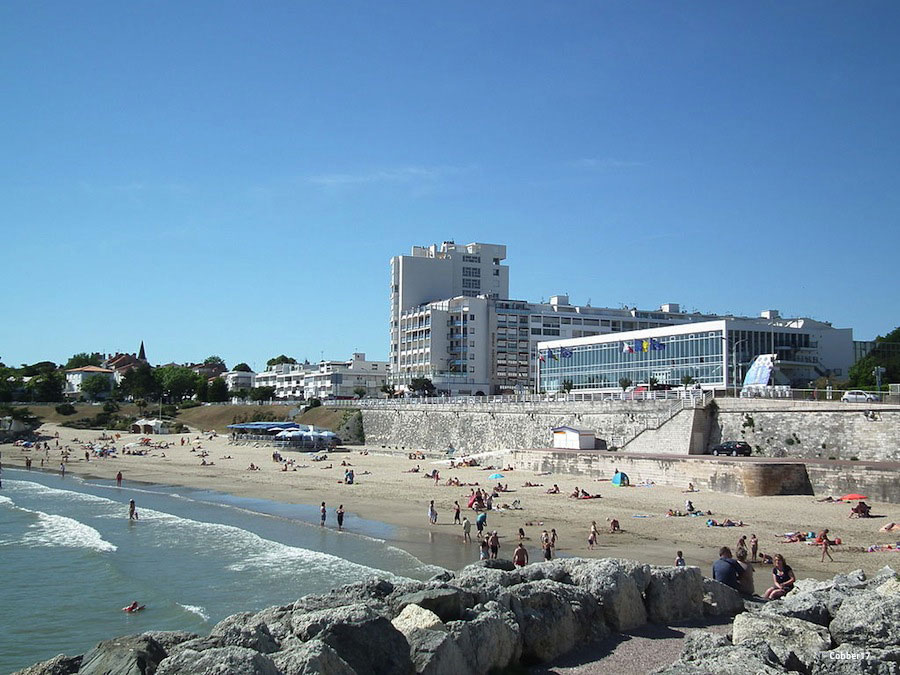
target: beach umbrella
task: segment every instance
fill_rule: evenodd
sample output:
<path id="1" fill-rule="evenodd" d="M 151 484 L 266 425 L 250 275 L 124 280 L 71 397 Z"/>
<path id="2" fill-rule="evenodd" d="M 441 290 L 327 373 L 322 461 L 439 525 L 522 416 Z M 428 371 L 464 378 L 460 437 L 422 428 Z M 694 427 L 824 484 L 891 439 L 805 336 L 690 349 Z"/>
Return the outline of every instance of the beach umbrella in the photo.
<path id="1" fill-rule="evenodd" d="M 847 501 L 864 500 L 869 498 L 864 495 L 854 493 L 845 495 L 840 498 L 843 501 Z"/>
<path id="2" fill-rule="evenodd" d="M 495 480 L 504 478 L 504 474 L 496 473 L 489 476 L 490 481 L 491 480 Z"/>

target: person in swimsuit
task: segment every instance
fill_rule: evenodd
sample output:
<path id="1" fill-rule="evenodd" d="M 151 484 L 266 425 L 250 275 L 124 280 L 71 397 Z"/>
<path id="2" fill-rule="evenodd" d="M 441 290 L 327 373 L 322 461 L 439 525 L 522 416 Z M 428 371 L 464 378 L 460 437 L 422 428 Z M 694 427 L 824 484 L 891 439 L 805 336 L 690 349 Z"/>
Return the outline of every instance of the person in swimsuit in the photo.
<path id="1" fill-rule="evenodd" d="M 520 542 L 514 551 L 513 558 L 513 564 L 518 567 L 524 567 L 528 562 L 528 554 L 527 550 L 522 542 Z"/>
<path id="2" fill-rule="evenodd" d="M 339 530 L 342 530 L 344 518 L 344 511 L 342 503 L 336 511 L 337 522 Z"/>
<path id="3" fill-rule="evenodd" d="M 325 525 L 327 513 L 326 508 L 326 504 L 323 500 L 320 507 L 320 525 L 323 526 Z"/>
<path id="4" fill-rule="evenodd" d="M 767 599 L 774 600 L 782 597 L 791 591 L 796 580 L 795 576 L 791 567 L 787 565 L 784 557 L 780 554 L 776 554 L 773 559 L 773 579 L 774 585 L 765 591 L 764 595 Z"/>

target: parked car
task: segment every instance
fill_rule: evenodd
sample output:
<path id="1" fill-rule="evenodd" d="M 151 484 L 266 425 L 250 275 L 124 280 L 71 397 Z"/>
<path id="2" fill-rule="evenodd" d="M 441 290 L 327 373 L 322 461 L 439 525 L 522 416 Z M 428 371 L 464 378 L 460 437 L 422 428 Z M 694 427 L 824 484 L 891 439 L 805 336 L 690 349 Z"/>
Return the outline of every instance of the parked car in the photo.
<path id="1" fill-rule="evenodd" d="M 750 456 L 752 451 L 751 447 L 748 443 L 741 441 L 728 441 L 714 446 L 710 449 L 710 453 L 716 456 L 723 455 L 727 455 L 736 456 L 741 455 Z"/>
<path id="2" fill-rule="evenodd" d="M 871 393 L 860 390 L 851 390 L 846 392 L 841 396 L 841 401 L 846 402 L 875 402 L 880 401 L 880 395 Z"/>

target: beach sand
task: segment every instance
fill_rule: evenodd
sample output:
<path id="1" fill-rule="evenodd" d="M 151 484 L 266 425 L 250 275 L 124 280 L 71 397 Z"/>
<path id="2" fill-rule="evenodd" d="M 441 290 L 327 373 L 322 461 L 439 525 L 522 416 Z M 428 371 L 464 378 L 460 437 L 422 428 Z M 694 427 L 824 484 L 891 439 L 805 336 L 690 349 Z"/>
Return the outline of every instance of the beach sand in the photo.
<path id="1" fill-rule="evenodd" d="M 782 553 L 799 577 L 830 578 L 836 573 L 862 568 L 869 574 L 888 564 L 897 567 L 900 557 L 894 552 L 866 553 L 864 548 L 877 543 L 892 543 L 900 539 L 898 533 L 878 532 L 883 524 L 900 520 L 900 505 L 869 502 L 877 519 L 848 519 L 848 504 L 821 503 L 811 496 L 747 497 L 704 491 L 685 494 L 680 488 L 664 486 L 616 488 L 607 481 L 587 481 L 582 477 L 560 474 L 537 476 L 532 471 L 501 471 L 511 491 L 494 500 L 494 507 L 520 500 L 523 509 L 490 512 L 487 529 L 500 532 L 500 556 L 510 558 L 521 526 L 525 529 L 531 562 L 540 560 L 540 531 L 555 528 L 559 536 L 557 554 L 569 556 L 629 558 L 655 564 L 672 565 L 676 550 L 682 550 L 688 565 L 698 565 L 706 575 L 723 544 L 735 550 L 739 536 L 756 533 L 763 553 Z M 497 471 L 476 467 L 449 469 L 445 460 L 413 460 L 370 448 L 365 456 L 357 446 L 346 452 L 330 452 L 326 462 L 313 462 L 311 453 L 280 451 L 304 467 L 284 473 L 272 458 L 273 447 L 234 445 L 228 437 L 192 434 L 157 436 L 153 441 L 169 441 L 169 449 L 153 449 L 148 456 L 122 455 L 123 445 L 137 441 L 141 435 L 123 433 L 117 443 L 119 457 L 85 461 L 83 448 L 73 440 L 97 441 L 101 432 L 70 429 L 46 424 L 39 430 L 52 446 L 44 470 L 58 471 L 62 446 L 72 449 L 67 473 L 111 479 L 121 470 L 125 480 L 208 489 L 233 495 L 302 504 L 328 503 L 330 526 L 334 526 L 333 509 L 341 502 L 348 513 L 400 526 L 405 538 L 418 531 L 422 541 L 391 541 L 428 563 L 454 568 L 478 559 L 478 543 L 462 544 L 461 527 L 452 524 L 454 499 L 474 524 L 474 512 L 465 508 L 471 488 L 444 485 L 450 476 L 488 488 L 498 482 L 487 478 Z M 820 562 L 821 549 L 802 543 L 783 544 L 781 534 L 793 530 L 816 531 L 829 527 L 831 537 L 841 537 L 843 544 L 830 549 L 835 562 Z M 686 497 L 717 520 L 744 520 L 745 527 L 706 527 L 706 517 L 664 517 L 667 508 L 683 510 Z M 26 455 L 33 457 L 33 470 L 39 470 L 44 451 L 30 450 L 0 444 L 4 466 L 23 466 Z M 768 567 L 757 564 L 755 576 L 757 593 L 771 585 Z M 596 521 L 601 534 L 595 550 L 588 550 L 587 539 L 591 522 Z M 567 497 L 577 485 L 602 499 L 578 500 Z M 356 475 L 356 484 L 344 485 L 342 461 L 351 463 Z M 439 515 L 437 525 L 428 525 L 427 509 L 433 498 Z M 624 532 L 607 534 L 608 517 L 617 518 Z M 423 475 L 436 467 L 440 472 L 440 485 Z M 202 466 L 197 448 L 207 451 L 212 466 Z M 458 542 L 459 552 L 448 555 L 447 542 Z M 480 461 L 502 468 L 502 457 Z M 545 493 L 556 482 L 562 494 Z M 523 488 L 524 482 L 543 483 L 543 487 Z M 192 447 L 179 445 L 181 437 L 192 440 Z M 262 468 L 258 471 L 247 471 L 251 462 Z M 421 473 L 406 473 L 418 463 Z M 59 433 L 59 448 L 51 438 Z"/>

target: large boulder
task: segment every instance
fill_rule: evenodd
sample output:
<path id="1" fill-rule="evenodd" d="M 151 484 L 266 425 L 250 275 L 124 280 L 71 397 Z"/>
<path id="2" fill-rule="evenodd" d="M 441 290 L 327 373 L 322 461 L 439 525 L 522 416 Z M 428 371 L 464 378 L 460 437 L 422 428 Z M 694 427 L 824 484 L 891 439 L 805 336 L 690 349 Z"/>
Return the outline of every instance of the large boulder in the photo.
<path id="1" fill-rule="evenodd" d="M 571 568 L 570 559 L 556 559 L 558 560 L 545 561 L 527 565 L 514 571 L 514 575 L 515 583 L 522 583 L 547 579 L 566 584 L 573 584 L 570 571 Z"/>
<path id="2" fill-rule="evenodd" d="M 470 565 L 462 570 L 454 581 L 454 585 L 470 593 L 476 604 L 482 604 L 496 599 L 502 589 L 522 582 L 521 576 L 499 569 L 492 569 L 480 567 L 474 567 Z"/>
<path id="3" fill-rule="evenodd" d="M 70 675 L 77 673 L 82 661 L 83 656 L 68 657 L 66 654 L 60 654 L 50 659 L 33 665 L 24 669 L 17 671 L 12 675 Z"/>
<path id="4" fill-rule="evenodd" d="M 391 621 L 392 625 L 408 639 L 410 634 L 415 630 L 422 629 L 446 631 L 446 627 L 438 615 L 433 612 L 418 605 L 412 604 L 406 606 L 397 617 Z"/>
<path id="5" fill-rule="evenodd" d="M 704 614 L 711 616 L 734 616 L 744 610 L 744 602 L 738 591 L 731 587 L 709 578 L 703 578 L 703 592 Z"/>
<path id="6" fill-rule="evenodd" d="M 210 633 L 210 638 L 217 639 L 221 646 L 233 646 L 250 648 L 263 653 L 273 653 L 280 649 L 279 643 L 274 639 L 265 623 L 261 621 L 252 613 L 247 612 L 229 616 L 214 626 Z"/>
<path id="7" fill-rule="evenodd" d="M 879 648 L 892 647 L 897 644 L 900 621 L 900 602 L 897 596 L 884 594 L 874 591 L 868 590 L 853 595 L 844 600 L 829 626 L 830 632 L 836 644 L 847 643 Z"/>
<path id="8" fill-rule="evenodd" d="M 545 662 L 569 651 L 576 645 L 605 637 L 610 633 L 603 620 L 601 609 L 596 599 L 582 588 L 545 579 L 515 586 L 502 596 L 500 603 L 512 611 L 519 625 L 523 648 L 523 659 L 530 662 Z"/>
<path id="9" fill-rule="evenodd" d="M 456 675 L 467 672 L 468 668 L 466 659 L 456 641 L 446 630 L 435 630 L 424 628 L 417 628 L 405 634 L 410 647 L 410 655 L 417 675 Z"/>
<path id="10" fill-rule="evenodd" d="M 143 635 L 154 639 L 168 654 L 174 647 L 190 640 L 196 639 L 200 636 L 195 633 L 187 631 L 146 631 Z"/>
<path id="11" fill-rule="evenodd" d="M 605 621 L 612 630 L 623 631 L 644 625 L 648 620 L 643 600 L 643 594 L 650 582 L 650 566 L 617 559 L 601 559 L 581 562 L 570 570 L 572 581 L 595 597 L 601 605 Z"/>
<path id="12" fill-rule="evenodd" d="M 466 660 L 467 668 L 463 672 L 484 675 L 493 670 L 501 670 L 511 664 L 518 662 L 522 652 L 522 645 L 519 625 L 514 614 L 501 606 L 495 601 L 477 606 L 467 614 L 466 620 L 448 623 L 448 631 L 460 649 Z"/>
<path id="13" fill-rule="evenodd" d="M 396 602 L 395 607 L 401 611 L 408 605 L 417 605 L 433 612 L 439 616 L 442 621 L 451 621 L 461 619 L 464 610 L 474 605 L 473 594 L 458 588 L 432 588 L 401 596 Z"/>
<path id="14" fill-rule="evenodd" d="M 785 671 L 777 662 L 774 653 L 761 650 L 755 645 L 751 648 L 743 646 L 735 646 L 724 636 L 704 631 L 696 631 L 685 638 L 681 656 L 676 662 L 654 672 L 661 675 L 749 675 L 782 675 Z"/>
<path id="15" fill-rule="evenodd" d="M 649 620 L 654 623 L 666 625 L 692 619 L 701 618 L 703 614 L 703 580 L 699 567 L 652 567 L 650 580 L 645 593 L 645 605 Z"/>
<path id="16" fill-rule="evenodd" d="M 328 645 L 319 640 L 312 640 L 296 648 L 282 651 L 271 655 L 271 659 L 282 675 L 355 675 L 355 671 Z"/>
<path id="17" fill-rule="evenodd" d="M 831 638 L 826 627 L 787 616 L 770 616 L 757 612 L 747 613 L 736 615 L 732 628 L 732 641 L 736 646 L 749 641 L 763 640 L 776 657 L 778 662 L 787 669 L 808 672 L 818 652 L 831 648 Z"/>
<path id="18" fill-rule="evenodd" d="M 511 560 L 501 559 L 492 559 L 480 560 L 470 564 L 465 569 L 497 569 L 510 572 L 515 570 L 516 568 Z"/>
<path id="19" fill-rule="evenodd" d="M 795 618 L 827 627 L 832 618 L 830 607 L 830 590 L 824 589 L 805 591 L 795 590 L 778 600 L 766 603 L 761 609 L 761 613 L 770 616 L 779 616 Z"/>
<path id="20" fill-rule="evenodd" d="M 900 675 L 900 649 L 895 648 L 891 649 L 866 648 L 848 644 L 842 644 L 832 650 L 821 652 L 816 656 L 811 669 L 811 675 Z"/>
<path id="21" fill-rule="evenodd" d="M 156 671 L 159 663 L 167 657 L 167 653 L 154 638 L 144 635 L 136 635 L 122 637 L 101 642 L 85 655 L 78 672 L 87 675 L 153 675 Z"/>
<path id="22" fill-rule="evenodd" d="M 157 675 L 227 675 L 240 673 L 242 675 L 281 675 L 279 670 L 268 656 L 247 648 L 239 647 L 219 647 L 199 652 L 189 649 L 184 650 L 163 660 L 156 671 Z"/>

